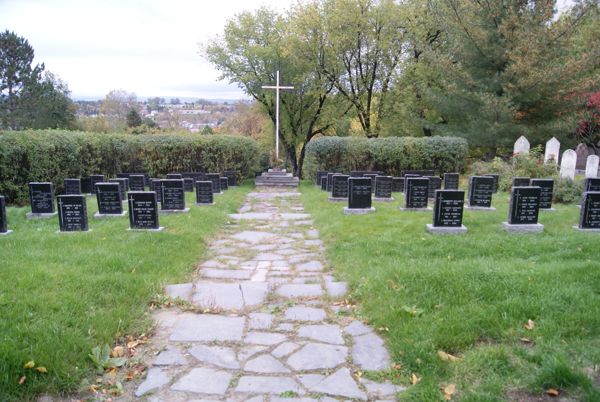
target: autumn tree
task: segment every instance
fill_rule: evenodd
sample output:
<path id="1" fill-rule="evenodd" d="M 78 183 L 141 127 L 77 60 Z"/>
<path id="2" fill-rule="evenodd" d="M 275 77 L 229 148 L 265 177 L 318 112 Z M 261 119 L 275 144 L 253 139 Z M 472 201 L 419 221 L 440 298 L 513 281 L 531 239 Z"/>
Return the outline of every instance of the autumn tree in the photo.
<path id="1" fill-rule="evenodd" d="M 137 111 L 138 106 L 137 101 L 137 96 L 133 93 L 129 93 L 124 90 L 121 89 L 117 90 L 111 90 L 100 103 L 100 112 L 111 128 L 111 131 L 115 131 L 124 130 L 127 125 L 127 116 L 133 108 Z"/>

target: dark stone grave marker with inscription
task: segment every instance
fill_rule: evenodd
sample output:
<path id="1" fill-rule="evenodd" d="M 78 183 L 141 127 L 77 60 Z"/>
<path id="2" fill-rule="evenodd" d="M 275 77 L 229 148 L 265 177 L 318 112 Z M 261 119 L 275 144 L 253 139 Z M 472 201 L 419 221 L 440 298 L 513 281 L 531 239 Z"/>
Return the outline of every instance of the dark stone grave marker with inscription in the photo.
<path id="1" fill-rule="evenodd" d="M 350 177 L 348 180 L 348 207 L 344 207 L 344 214 L 364 214 L 375 211 L 371 204 L 371 197 L 372 193 L 371 189 L 372 185 L 372 179 L 368 177 L 355 177 L 357 178 Z"/>
<path id="2" fill-rule="evenodd" d="M 543 225 L 538 223 L 539 205 L 541 191 L 540 187 L 525 186 L 527 187 L 515 187 L 512 189 L 509 207 L 509 215 L 508 222 L 504 222 L 503 225 L 506 230 L 512 232 L 539 232 L 543 231 Z"/>
<path id="3" fill-rule="evenodd" d="M 325 176 L 321 178 L 321 189 L 322 191 L 326 191 L 327 189 L 327 176 Z"/>
<path id="4" fill-rule="evenodd" d="M 0 195 L 0 235 L 7 235 L 13 232 L 11 231 L 13 230 L 8 230 L 7 225 L 6 208 L 6 204 L 5 197 Z"/>
<path id="5" fill-rule="evenodd" d="M 400 210 L 413 210 L 420 211 L 431 210 L 428 205 L 429 179 L 424 177 L 409 177 L 405 179 L 405 203 L 404 208 L 400 208 Z"/>
<path id="6" fill-rule="evenodd" d="M 554 180 L 552 179 L 530 179 L 530 186 L 535 186 L 540 187 L 541 191 L 540 195 L 539 210 L 553 210 L 552 205 L 553 196 Z"/>
<path id="7" fill-rule="evenodd" d="M 467 209 L 490 211 L 494 211 L 496 209 L 491 206 L 493 193 L 493 178 L 488 176 L 472 176 L 469 178 L 468 199 L 468 204 Z"/>
<path id="8" fill-rule="evenodd" d="M 326 178 L 327 176 L 327 186 L 326 191 L 330 193 L 332 192 L 333 181 L 332 179 L 333 175 L 335 175 L 339 173 L 332 172 L 328 172 Z"/>
<path id="9" fill-rule="evenodd" d="M 82 180 L 78 179 L 66 178 L 68 179 L 64 179 L 64 194 L 67 195 L 78 195 L 82 194 L 81 187 L 81 181 Z"/>
<path id="10" fill-rule="evenodd" d="M 486 174 L 482 176 L 492 177 L 494 181 L 493 182 L 493 194 L 495 194 L 498 192 L 499 186 L 499 181 L 500 175 L 498 174 Z"/>
<path id="11" fill-rule="evenodd" d="M 213 190 L 213 181 L 196 181 L 196 205 L 214 205 Z"/>
<path id="12" fill-rule="evenodd" d="M 527 177 L 513 177 L 512 186 L 513 187 L 526 187 L 530 185 L 530 182 L 531 178 Z"/>
<path id="13" fill-rule="evenodd" d="M 185 198 L 184 183 L 183 179 L 166 179 L 162 181 L 162 185 L 161 208 L 160 212 L 188 212 L 190 208 L 185 208 Z"/>
<path id="14" fill-rule="evenodd" d="M 29 197 L 31 208 L 31 212 L 27 214 L 28 219 L 39 218 L 48 218 L 56 215 L 54 203 L 54 187 L 52 183 L 48 182 L 31 182 L 29 185 Z"/>
<path id="15" fill-rule="evenodd" d="M 187 192 L 194 192 L 194 179 L 192 178 L 185 177 L 184 179 L 183 177 L 184 183 L 184 191 Z"/>
<path id="16" fill-rule="evenodd" d="M 321 185 L 321 179 L 322 177 L 327 175 L 328 172 L 326 171 L 317 171 L 316 174 L 316 185 L 319 186 Z"/>
<path id="17" fill-rule="evenodd" d="M 92 193 L 92 182 L 90 177 L 85 177 L 81 179 L 81 190 L 83 194 L 91 195 Z"/>
<path id="18" fill-rule="evenodd" d="M 232 187 L 237 186 L 237 179 L 236 172 L 231 170 L 227 170 L 223 172 L 223 176 L 225 176 L 228 180 L 228 187 Z"/>
<path id="19" fill-rule="evenodd" d="M 586 178 L 584 182 L 584 184 L 583 193 L 588 192 L 600 192 L 600 178 Z"/>
<path id="20" fill-rule="evenodd" d="M 582 231 L 595 232 L 600 232 L 600 192 L 594 191 L 596 192 L 588 192 L 584 193 L 581 207 L 579 225 L 574 227 Z"/>
<path id="21" fill-rule="evenodd" d="M 104 182 L 105 178 L 104 179 L 104 175 L 98 174 L 94 174 L 96 175 L 90 175 L 91 185 L 92 194 L 95 194 L 96 192 L 95 184 L 99 182 Z"/>
<path id="22" fill-rule="evenodd" d="M 222 191 L 224 191 L 228 190 L 228 181 L 227 177 L 220 177 L 220 186 Z"/>
<path id="23" fill-rule="evenodd" d="M 375 178 L 380 175 L 376 173 L 366 173 L 361 177 L 367 178 L 367 177 L 371 179 L 371 191 L 373 195 L 375 191 Z"/>
<path id="24" fill-rule="evenodd" d="M 130 192 L 128 195 L 128 202 L 130 218 L 130 230 L 142 230 L 159 231 L 163 229 L 163 228 L 159 226 L 159 219 L 156 195 L 155 191 L 149 192 Z"/>
<path id="25" fill-rule="evenodd" d="M 60 232 L 65 232 L 88 231 L 88 223 L 86 199 L 85 195 L 60 195 L 57 197 L 58 215 Z"/>
<path id="26" fill-rule="evenodd" d="M 118 183 L 119 185 L 119 189 L 121 193 L 121 196 L 122 200 L 126 200 L 126 194 L 128 190 L 129 186 L 129 179 L 125 178 L 112 178 L 107 182 Z"/>
<path id="27" fill-rule="evenodd" d="M 445 190 L 458 190 L 459 188 L 459 183 L 460 177 L 459 173 L 444 173 L 443 178 L 444 185 L 443 183 L 443 185 Z"/>
<path id="28" fill-rule="evenodd" d="M 439 189 L 441 189 L 442 183 L 442 179 L 438 176 L 423 176 L 429 179 L 428 197 L 429 199 L 433 199 L 435 195 L 435 191 Z"/>
<path id="29" fill-rule="evenodd" d="M 96 184 L 97 190 L 96 194 L 98 206 L 98 212 L 94 214 L 94 218 L 115 217 L 124 216 L 126 213 L 123 208 L 123 202 L 122 193 L 120 189 L 120 184 L 116 182 L 110 182 L 106 183 L 100 183 Z"/>
<path id="30" fill-rule="evenodd" d="M 162 179 L 150 179 L 150 190 L 156 193 L 156 197 L 158 203 L 162 201 Z"/>
<path id="31" fill-rule="evenodd" d="M 427 224 L 427 230 L 432 233 L 453 234 L 466 233 L 467 229 L 462 223 L 463 216 L 464 196 L 464 191 L 456 190 L 436 190 L 435 194 L 433 216 L 433 224 Z"/>
<path id="32" fill-rule="evenodd" d="M 390 202 L 395 200 L 392 197 L 392 192 L 393 180 L 392 176 L 375 176 L 375 185 L 374 200 L 377 201 Z"/>
<path id="33" fill-rule="evenodd" d="M 216 173 L 209 173 L 205 175 L 205 179 L 213 182 L 213 193 L 216 194 L 221 194 L 220 179 L 220 174 Z"/>
<path id="34" fill-rule="evenodd" d="M 144 191 L 145 189 L 145 179 L 144 175 L 132 174 L 129 177 L 129 190 L 132 191 Z"/>
<path id="35" fill-rule="evenodd" d="M 404 192 L 404 181 L 405 179 L 401 177 L 393 177 L 392 180 L 392 191 L 401 193 Z"/>
<path id="36" fill-rule="evenodd" d="M 410 178 L 414 178 L 423 177 L 418 175 L 412 174 L 407 174 L 401 178 L 405 179 L 404 180 L 404 191 L 406 194 L 407 179 Z"/>
<path id="37" fill-rule="evenodd" d="M 332 176 L 332 194 L 330 198 L 329 196 L 329 201 L 337 202 L 338 201 L 348 201 L 348 182 L 350 175 L 345 175 L 337 174 Z"/>
<path id="38" fill-rule="evenodd" d="M 168 179 L 183 179 L 183 178 L 182 174 L 178 173 L 170 173 L 166 175 L 167 180 Z"/>

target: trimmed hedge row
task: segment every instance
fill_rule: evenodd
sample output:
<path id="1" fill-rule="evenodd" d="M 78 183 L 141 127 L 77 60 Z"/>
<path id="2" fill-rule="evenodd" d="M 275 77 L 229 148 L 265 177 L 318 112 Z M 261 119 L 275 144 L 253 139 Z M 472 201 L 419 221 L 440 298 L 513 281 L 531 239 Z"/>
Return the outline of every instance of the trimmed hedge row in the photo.
<path id="1" fill-rule="evenodd" d="M 456 137 L 391 137 L 370 139 L 349 137 L 322 137 L 312 141 L 307 145 L 306 154 L 305 170 L 309 177 L 314 178 L 316 171 L 321 170 L 347 172 L 354 170 L 378 170 L 383 171 L 390 175 L 399 175 L 401 170 L 434 169 L 437 173 L 462 171 L 468 151 L 468 144 L 465 139 Z"/>
<path id="2" fill-rule="evenodd" d="M 61 192 L 64 178 L 85 176 L 96 173 L 113 177 L 120 172 L 147 172 L 152 176 L 164 175 L 169 172 L 188 171 L 219 172 L 226 170 L 235 170 L 240 178 L 253 176 L 258 170 L 260 153 L 258 144 L 254 140 L 244 137 L 217 135 L 206 136 L 192 135 L 144 135 L 106 134 L 48 130 L 42 131 L 0 131 L 0 192 L 10 203 L 25 204 L 28 200 L 28 182 L 37 181 L 49 181 L 55 184 L 57 192 Z"/>

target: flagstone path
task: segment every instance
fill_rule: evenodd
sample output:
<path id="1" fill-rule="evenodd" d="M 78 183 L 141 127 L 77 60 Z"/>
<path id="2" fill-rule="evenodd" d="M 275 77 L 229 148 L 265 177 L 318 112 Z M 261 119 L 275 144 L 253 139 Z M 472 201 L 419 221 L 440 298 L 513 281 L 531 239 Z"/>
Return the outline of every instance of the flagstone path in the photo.
<path id="1" fill-rule="evenodd" d="M 157 328 L 152 340 L 152 348 L 157 351 L 145 378 L 135 391 L 135 397 L 154 402 L 201 401 L 294 402 L 350 400 L 391 401 L 402 388 L 386 382 L 376 383 L 354 375 L 359 371 L 388 369 L 390 362 L 383 340 L 369 327 L 345 315 L 340 303 L 334 303 L 347 292 L 346 283 L 335 280 L 323 255 L 323 245 L 309 215 L 304 210 L 296 190 L 261 188 L 248 195 L 246 202 L 237 214 L 233 214 L 224 234 L 210 245 L 210 260 L 200 263 L 193 283 L 170 285 L 166 290 L 169 296 L 185 300 L 192 309 L 161 309 L 155 315 Z"/>

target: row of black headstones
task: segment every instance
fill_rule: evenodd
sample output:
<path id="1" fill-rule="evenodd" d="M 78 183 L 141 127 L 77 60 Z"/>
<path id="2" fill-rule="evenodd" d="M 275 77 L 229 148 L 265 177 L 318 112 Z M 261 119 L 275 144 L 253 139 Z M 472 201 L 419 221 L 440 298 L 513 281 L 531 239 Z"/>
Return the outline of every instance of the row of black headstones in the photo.
<path id="1" fill-rule="evenodd" d="M 98 211 L 94 216 L 99 218 L 106 217 L 124 216 L 123 201 L 127 198 L 130 214 L 130 229 L 140 229 L 159 230 L 158 213 L 158 202 L 161 202 L 161 212 L 189 211 L 185 207 L 185 191 L 190 191 L 180 174 L 169 174 L 167 179 L 158 179 L 150 180 L 151 191 L 146 192 L 143 186 L 140 191 L 127 191 L 139 176 L 144 179 L 144 175 L 131 175 L 104 182 L 104 175 L 92 175 L 92 190 L 97 195 Z M 88 231 L 87 206 L 85 195 L 81 193 L 81 179 L 65 179 L 65 193 L 57 197 L 58 213 L 54 209 L 54 188 L 52 183 L 29 183 L 29 190 L 31 210 L 27 217 L 51 217 L 58 214 L 60 231 L 64 232 L 79 231 Z M 213 195 L 218 194 L 236 184 L 235 174 L 224 177 L 216 174 L 202 174 L 205 180 L 195 182 L 197 205 L 214 205 Z M 0 234 L 12 233 L 7 228 L 5 198 L 0 195 Z M 79 189 L 79 194 L 72 193 Z M 191 192 L 195 187 L 193 182 Z"/>
<path id="2" fill-rule="evenodd" d="M 375 210 L 371 206 L 373 192 L 376 200 L 391 200 L 391 191 L 405 192 L 405 207 L 400 210 L 429 210 L 427 206 L 428 198 L 434 198 L 433 225 L 427 225 L 434 228 L 455 227 L 462 227 L 462 219 L 464 203 L 464 191 L 458 190 L 459 175 L 455 173 L 444 173 L 444 190 L 434 189 L 432 197 L 432 177 L 417 177 L 418 172 L 407 173 L 400 178 L 384 176 L 382 172 L 352 172 L 350 176 L 320 171 L 316 176 L 323 190 L 332 191 L 331 201 L 348 200 L 348 207 L 344 210 Z M 539 210 L 552 210 L 552 202 L 554 181 L 550 179 L 533 179 L 517 176 L 513 181 L 508 220 L 504 226 L 509 230 L 514 224 L 517 232 L 523 227 L 517 225 L 530 225 L 540 229 L 544 226 L 538 224 Z M 589 178 L 585 180 L 578 230 L 600 229 L 600 178 Z M 491 206 L 492 196 L 498 189 L 499 175 L 487 175 L 469 177 L 468 209 L 495 210 Z M 392 186 L 395 179 L 405 186 Z M 434 181 L 433 188 L 440 185 L 439 181 Z M 378 191 L 378 186 L 384 190 Z"/>

